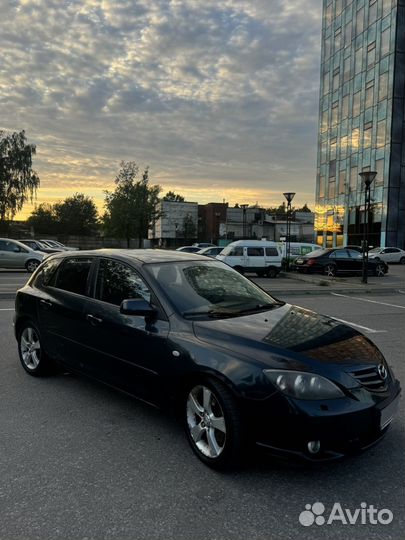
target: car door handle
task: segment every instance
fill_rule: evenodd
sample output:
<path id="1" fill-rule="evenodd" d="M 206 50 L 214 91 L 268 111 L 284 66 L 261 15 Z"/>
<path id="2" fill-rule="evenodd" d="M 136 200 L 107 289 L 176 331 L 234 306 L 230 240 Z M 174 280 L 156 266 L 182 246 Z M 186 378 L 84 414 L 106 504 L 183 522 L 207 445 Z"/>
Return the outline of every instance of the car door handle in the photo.
<path id="1" fill-rule="evenodd" d="M 91 324 L 94 326 L 101 324 L 103 321 L 104 320 L 91 314 L 86 314 L 86 320 Z"/>
<path id="2" fill-rule="evenodd" d="M 52 302 L 48 300 L 42 299 L 40 300 L 40 304 L 41 304 L 46 307 L 49 308 L 53 307 L 52 306 Z"/>

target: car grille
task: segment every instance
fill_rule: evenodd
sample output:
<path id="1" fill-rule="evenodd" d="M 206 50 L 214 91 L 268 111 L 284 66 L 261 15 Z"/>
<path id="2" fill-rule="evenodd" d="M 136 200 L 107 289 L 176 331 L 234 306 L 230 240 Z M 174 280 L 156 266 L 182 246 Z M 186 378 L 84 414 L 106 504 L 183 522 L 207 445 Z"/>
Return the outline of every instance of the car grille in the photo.
<path id="1" fill-rule="evenodd" d="M 384 380 L 380 377 L 377 366 L 370 367 L 364 368 L 349 372 L 360 384 L 366 388 L 371 391 L 382 391 L 386 390 L 387 386 L 387 382 L 388 378 Z"/>

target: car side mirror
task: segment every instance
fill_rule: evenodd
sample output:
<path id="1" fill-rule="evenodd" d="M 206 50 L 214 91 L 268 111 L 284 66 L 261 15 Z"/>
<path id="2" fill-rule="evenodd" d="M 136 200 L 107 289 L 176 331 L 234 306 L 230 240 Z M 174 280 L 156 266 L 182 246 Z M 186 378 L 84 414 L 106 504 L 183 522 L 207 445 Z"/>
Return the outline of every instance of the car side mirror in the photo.
<path id="1" fill-rule="evenodd" d="M 120 306 L 120 313 L 125 315 L 142 316 L 149 319 L 154 319 L 157 315 L 157 310 L 153 307 L 146 301 L 142 299 L 127 299 L 123 300 Z"/>

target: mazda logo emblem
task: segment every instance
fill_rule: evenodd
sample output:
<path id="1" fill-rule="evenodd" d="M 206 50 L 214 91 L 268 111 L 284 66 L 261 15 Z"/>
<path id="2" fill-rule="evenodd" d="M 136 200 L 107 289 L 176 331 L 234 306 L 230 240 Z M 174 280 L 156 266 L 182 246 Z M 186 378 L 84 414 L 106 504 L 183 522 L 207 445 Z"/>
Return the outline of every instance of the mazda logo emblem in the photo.
<path id="1" fill-rule="evenodd" d="M 386 379 L 388 374 L 387 375 L 387 370 L 383 364 L 380 364 L 378 367 L 378 373 L 381 379 L 384 380 Z"/>

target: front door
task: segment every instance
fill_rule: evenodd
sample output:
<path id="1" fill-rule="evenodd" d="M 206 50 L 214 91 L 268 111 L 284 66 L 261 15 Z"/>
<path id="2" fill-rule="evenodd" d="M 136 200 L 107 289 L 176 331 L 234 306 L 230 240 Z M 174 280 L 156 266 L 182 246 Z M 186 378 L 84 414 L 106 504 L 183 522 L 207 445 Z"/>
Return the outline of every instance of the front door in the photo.
<path id="1" fill-rule="evenodd" d="M 153 296 L 146 282 L 134 268 L 120 261 L 109 259 L 100 259 L 98 267 L 94 297 L 87 301 L 84 315 L 87 321 L 86 346 L 87 351 L 84 368 L 88 374 L 131 393 L 148 401 L 156 402 L 163 389 L 160 375 L 169 359 L 167 351 L 167 338 L 169 331 L 169 324 L 163 312 L 159 311 L 157 321 L 147 322 L 143 316 L 124 315 L 120 313 L 120 305 L 123 300 L 131 298 L 141 298 L 153 303 Z"/>

